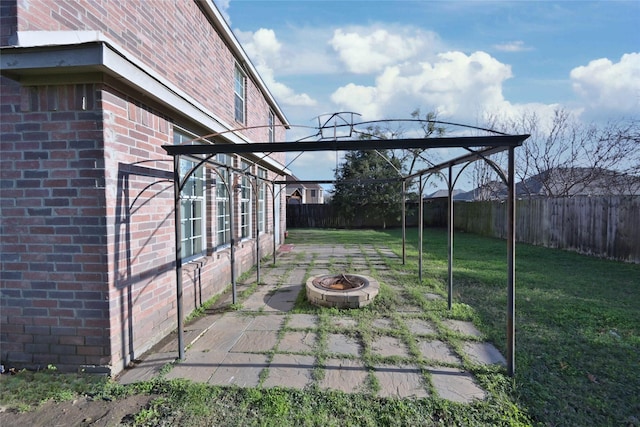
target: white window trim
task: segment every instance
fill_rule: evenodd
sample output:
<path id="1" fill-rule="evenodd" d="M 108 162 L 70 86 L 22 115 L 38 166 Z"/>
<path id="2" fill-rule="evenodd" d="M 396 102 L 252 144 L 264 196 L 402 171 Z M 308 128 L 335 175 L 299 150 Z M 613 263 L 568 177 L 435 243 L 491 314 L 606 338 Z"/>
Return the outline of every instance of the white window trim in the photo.
<path id="1" fill-rule="evenodd" d="M 238 227 L 239 231 L 239 235 L 242 240 L 246 240 L 252 238 L 252 192 L 253 194 L 250 176 L 242 175 L 240 179 L 239 210 L 239 222 Z M 252 164 L 244 160 L 241 163 L 241 169 L 245 172 L 250 172 Z M 246 206 L 246 211 L 242 211 L 244 206 Z"/>
<path id="2" fill-rule="evenodd" d="M 239 123 L 246 124 L 246 75 L 242 70 L 239 65 L 236 64 L 234 68 L 234 88 L 233 86 L 234 94 L 234 117 L 235 121 Z M 236 105 L 237 99 L 240 99 L 242 103 L 242 107 L 241 111 L 242 117 L 240 118 L 238 114 L 238 109 Z M 242 93 L 238 93 L 238 76 L 240 76 L 240 86 Z"/>
<path id="3" fill-rule="evenodd" d="M 275 142 L 275 115 L 273 111 L 269 109 L 268 120 L 268 142 Z"/>
<path id="4" fill-rule="evenodd" d="M 230 211 L 229 196 L 228 191 L 233 189 L 231 188 L 232 184 L 231 180 L 232 174 L 227 174 L 223 168 L 222 174 L 226 180 L 226 187 L 221 178 L 216 172 L 216 177 L 217 181 L 221 181 L 216 185 L 216 222 L 215 241 L 214 246 L 216 250 L 220 250 L 229 247 L 231 243 L 232 237 Z M 219 227 L 221 215 L 220 203 L 225 207 L 225 212 L 223 219 L 223 228 Z M 218 156 L 226 156 L 226 162 L 220 162 L 228 164 L 232 162 L 231 156 L 224 154 Z M 223 237 L 223 241 L 219 243 L 219 237 L 222 232 L 222 236 L 228 236 L 228 238 Z M 224 192 L 222 196 L 219 195 L 222 190 Z M 227 186 L 231 187 L 228 190 Z"/>
<path id="5" fill-rule="evenodd" d="M 179 208 L 183 213 L 187 210 L 182 208 L 185 201 L 192 201 L 186 205 L 192 210 L 195 202 L 200 204 L 200 227 L 199 234 L 195 233 L 191 233 L 187 237 L 183 227 L 181 230 L 181 245 L 182 251 L 181 256 L 184 261 L 191 261 L 202 257 L 206 255 L 207 243 L 207 233 L 206 224 L 207 220 L 206 185 L 205 166 L 201 165 L 198 171 L 193 173 L 190 178 L 195 180 L 196 184 L 200 183 L 200 194 L 192 195 L 185 195 L 183 190 L 180 195 L 180 204 Z M 179 143 L 186 140 L 191 140 L 197 137 L 180 128 L 174 127 L 174 143 Z M 191 169 L 196 163 L 188 160 L 180 159 L 180 175 Z M 182 213 L 180 227 L 187 222 L 192 223 L 198 219 L 190 214 L 188 218 Z M 195 247 L 194 242 L 199 238 L 200 240 L 200 247 Z"/>
<path id="6" fill-rule="evenodd" d="M 262 234 L 266 233 L 267 218 L 267 214 L 266 210 L 267 206 L 267 182 L 266 184 L 267 173 L 268 173 L 266 169 L 258 167 L 257 171 L 258 181 L 258 213 L 257 211 L 258 219 L 258 233 Z"/>

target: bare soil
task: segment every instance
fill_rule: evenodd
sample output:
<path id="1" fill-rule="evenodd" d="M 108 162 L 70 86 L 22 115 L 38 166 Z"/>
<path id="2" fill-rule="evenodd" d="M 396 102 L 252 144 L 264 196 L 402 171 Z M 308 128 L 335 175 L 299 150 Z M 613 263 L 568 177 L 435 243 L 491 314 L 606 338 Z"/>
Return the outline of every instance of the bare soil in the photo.
<path id="1" fill-rule="evenodd" d="M 117 401 L 95 400 L 85 397 L 70 401 L 58 403 L 48 402 L 29 412 L 17 412 L 0 407 L 0 427 L 23 427 L 28 426 L 41 427 L 73 427 L 77 426 L 108 427 L 132 424 L 133 416 L 146 407 L 156 396 L 144 395 L 134 395 Z"/>

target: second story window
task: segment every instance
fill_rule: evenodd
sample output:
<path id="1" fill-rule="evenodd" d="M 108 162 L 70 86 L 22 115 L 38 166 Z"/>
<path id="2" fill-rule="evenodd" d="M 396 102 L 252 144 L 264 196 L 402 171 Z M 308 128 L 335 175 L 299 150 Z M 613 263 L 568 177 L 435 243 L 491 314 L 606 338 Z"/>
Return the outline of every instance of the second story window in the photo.
<path id="1" fill-rule="evenodd" d="M 236 121 L 240 123 L 245 123 L 245 77 L 243 73 L 237 65 L 234 70 L 234 116 Z"/>
<path id="2" fill-rule="evenodd" d="M 275 119 L 274 114 L 271 110 L 268 116 L 268 142 L 274 142 L 275 140 Z"/>

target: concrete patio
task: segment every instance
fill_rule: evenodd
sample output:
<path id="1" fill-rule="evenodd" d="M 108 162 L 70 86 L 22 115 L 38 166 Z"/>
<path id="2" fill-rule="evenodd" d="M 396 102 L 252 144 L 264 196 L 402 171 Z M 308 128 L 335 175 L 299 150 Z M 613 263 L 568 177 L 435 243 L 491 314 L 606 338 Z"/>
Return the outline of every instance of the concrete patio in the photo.
<path id="1" fill-rule="evenodd" d="M 471 372 L 482 365 L 505 364 L 505 359 L 471 322 L 442 318 L 442 307 L 446 304 L 442 296 L 425 291 L 422 301 L 416 301 L 402 287 L 402 276 L 390 269 L 387 262 L 397 257 L 391 250 L 365 245 L 308 245 L 282 246 L 276 266 L 263 265 L 257 290 L 240 303 L 242 309 L 206 315 L 185 327 L 185 340 L 187 347 L 184 360 L 176 364 L 166 373 L 165 378 L 185 378 L 214 385 L 234 385 L 242 387 L 278 387 L 334 389 L 349 393 L 362 392 L 383 397 L 402 398 L 419 398 L 434 395 L 452 401 L 466 403 L 485 398 L 487 394 Z M 376 310 L 374 304 L 363 312 L 328 310 L 300 313 L 292 313 L 298 294 L 304 291 L 305 277 L 333 273 L 337 271 L 374 276 L 382 283 L 388 298 L 394 302 L 393 311 Z M 117 380 L 123 384 L 147 380 L 159 375 L 164 366 L 174 361 L 178 355 L 176 336 L 168 339 L 144 356 L 136 366 L 125 371 Z M 239 283 L 239 291 L 256 281 L 255 275 Z"/>

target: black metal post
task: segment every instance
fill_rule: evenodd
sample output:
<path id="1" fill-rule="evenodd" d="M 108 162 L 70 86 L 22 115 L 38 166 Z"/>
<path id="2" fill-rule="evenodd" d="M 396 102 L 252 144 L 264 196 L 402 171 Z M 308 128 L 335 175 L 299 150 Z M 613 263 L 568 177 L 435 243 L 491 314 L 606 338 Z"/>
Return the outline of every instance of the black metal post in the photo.
<path id="1" fill-rule="evenodd" d="M 276 204 L 275 183 L 272 183 L 272 218 L 273 223 L 272 227 L 273 231 L 273 263 L 275 266 L 276 262 L 276 208 Z"/>
<path id="2" fill-rule="evenodd" d="M 180 167 L 180 155 L 174 156 L 174 195 L 175 247 L 176 281 L 176 297 L 178 344 L 178 359 L 183 361 L 185 354 L 183 317 L 183 294 L 182 271 L 182 258 L 181 243 L 182 239 L 181 224 L 181 205 L 180 196 L 181 190 Z"/>
<path id="3" fill-rule="evenodd" d="M 508 270 L 507 274 L 508 282 L 508 292 L 507 297 L 508 301 L 507 336 L 507 367 L 508 375 L 514 376 L 515 372 L 515 241 L 516 237 L 515 220 L 515 153 L 515 148 L 509 148 L 508 169 L 508 199 L 507 203 L 508 217 L 508 225 L 507 236 L 508 246 L 507 250 L 508 264 Z"/>
<path id="4" fill-rule="evenodd" d="M 423 215 L 424 211 L 423 202 L 423 177 L 421 174 L 419 177 L 419 212 L 418 216 L 419 226 L 419 240 L 418 244 L 419 260 L 419 282 L 422 283 L 423 258 L 423 236 L 424 220 Z"/>
<path id="5" fill-rule="evenodd" d="M 236 305 L 237 299 L 237 294 L 235 272 L 235 236 L 234 229 L 235 231 L 234 216 L 234 207 L 233 209 L 234 200 L 235 186 L 233 185 L 234 179 L 232 179 L 232 175 L 227 167 L 227 173 L 230 182 L 228 186 L 229 208 L 230 232 L 230 270 L 232 290 L 232 303 Z"/>
<path id="6" fill-rule="evenodd" d="M 402 264 L 405 265 L 406 263 L 406 180 L 403 179 L 402 184 Z"/>
<path id="7" fill-rule="evenodd" d="M 452 170 L 452 165 L 450 165 L 448 169 L 448 235 L 448 309 L 452 310 L 453 290 L 453 272 L 452 268 L 453 262 L 453 250 L 454 228 L 453 196 L 454 184 Z"/>
<path id="8" fill-rule="evenodd" d="M 259 186 L 262 183 L 255 177 L 255 185 L 254 200 L 255 216 L 256 244 L 255 248 L 256 256 L 256 265 L 257 283 L 260 284 L 260 273 L 261 275 L 260 266 L 260 240 L 259 217 L 258 219 L 259 211 L 259 199 L 258 201 L 259 193 Z"/>

